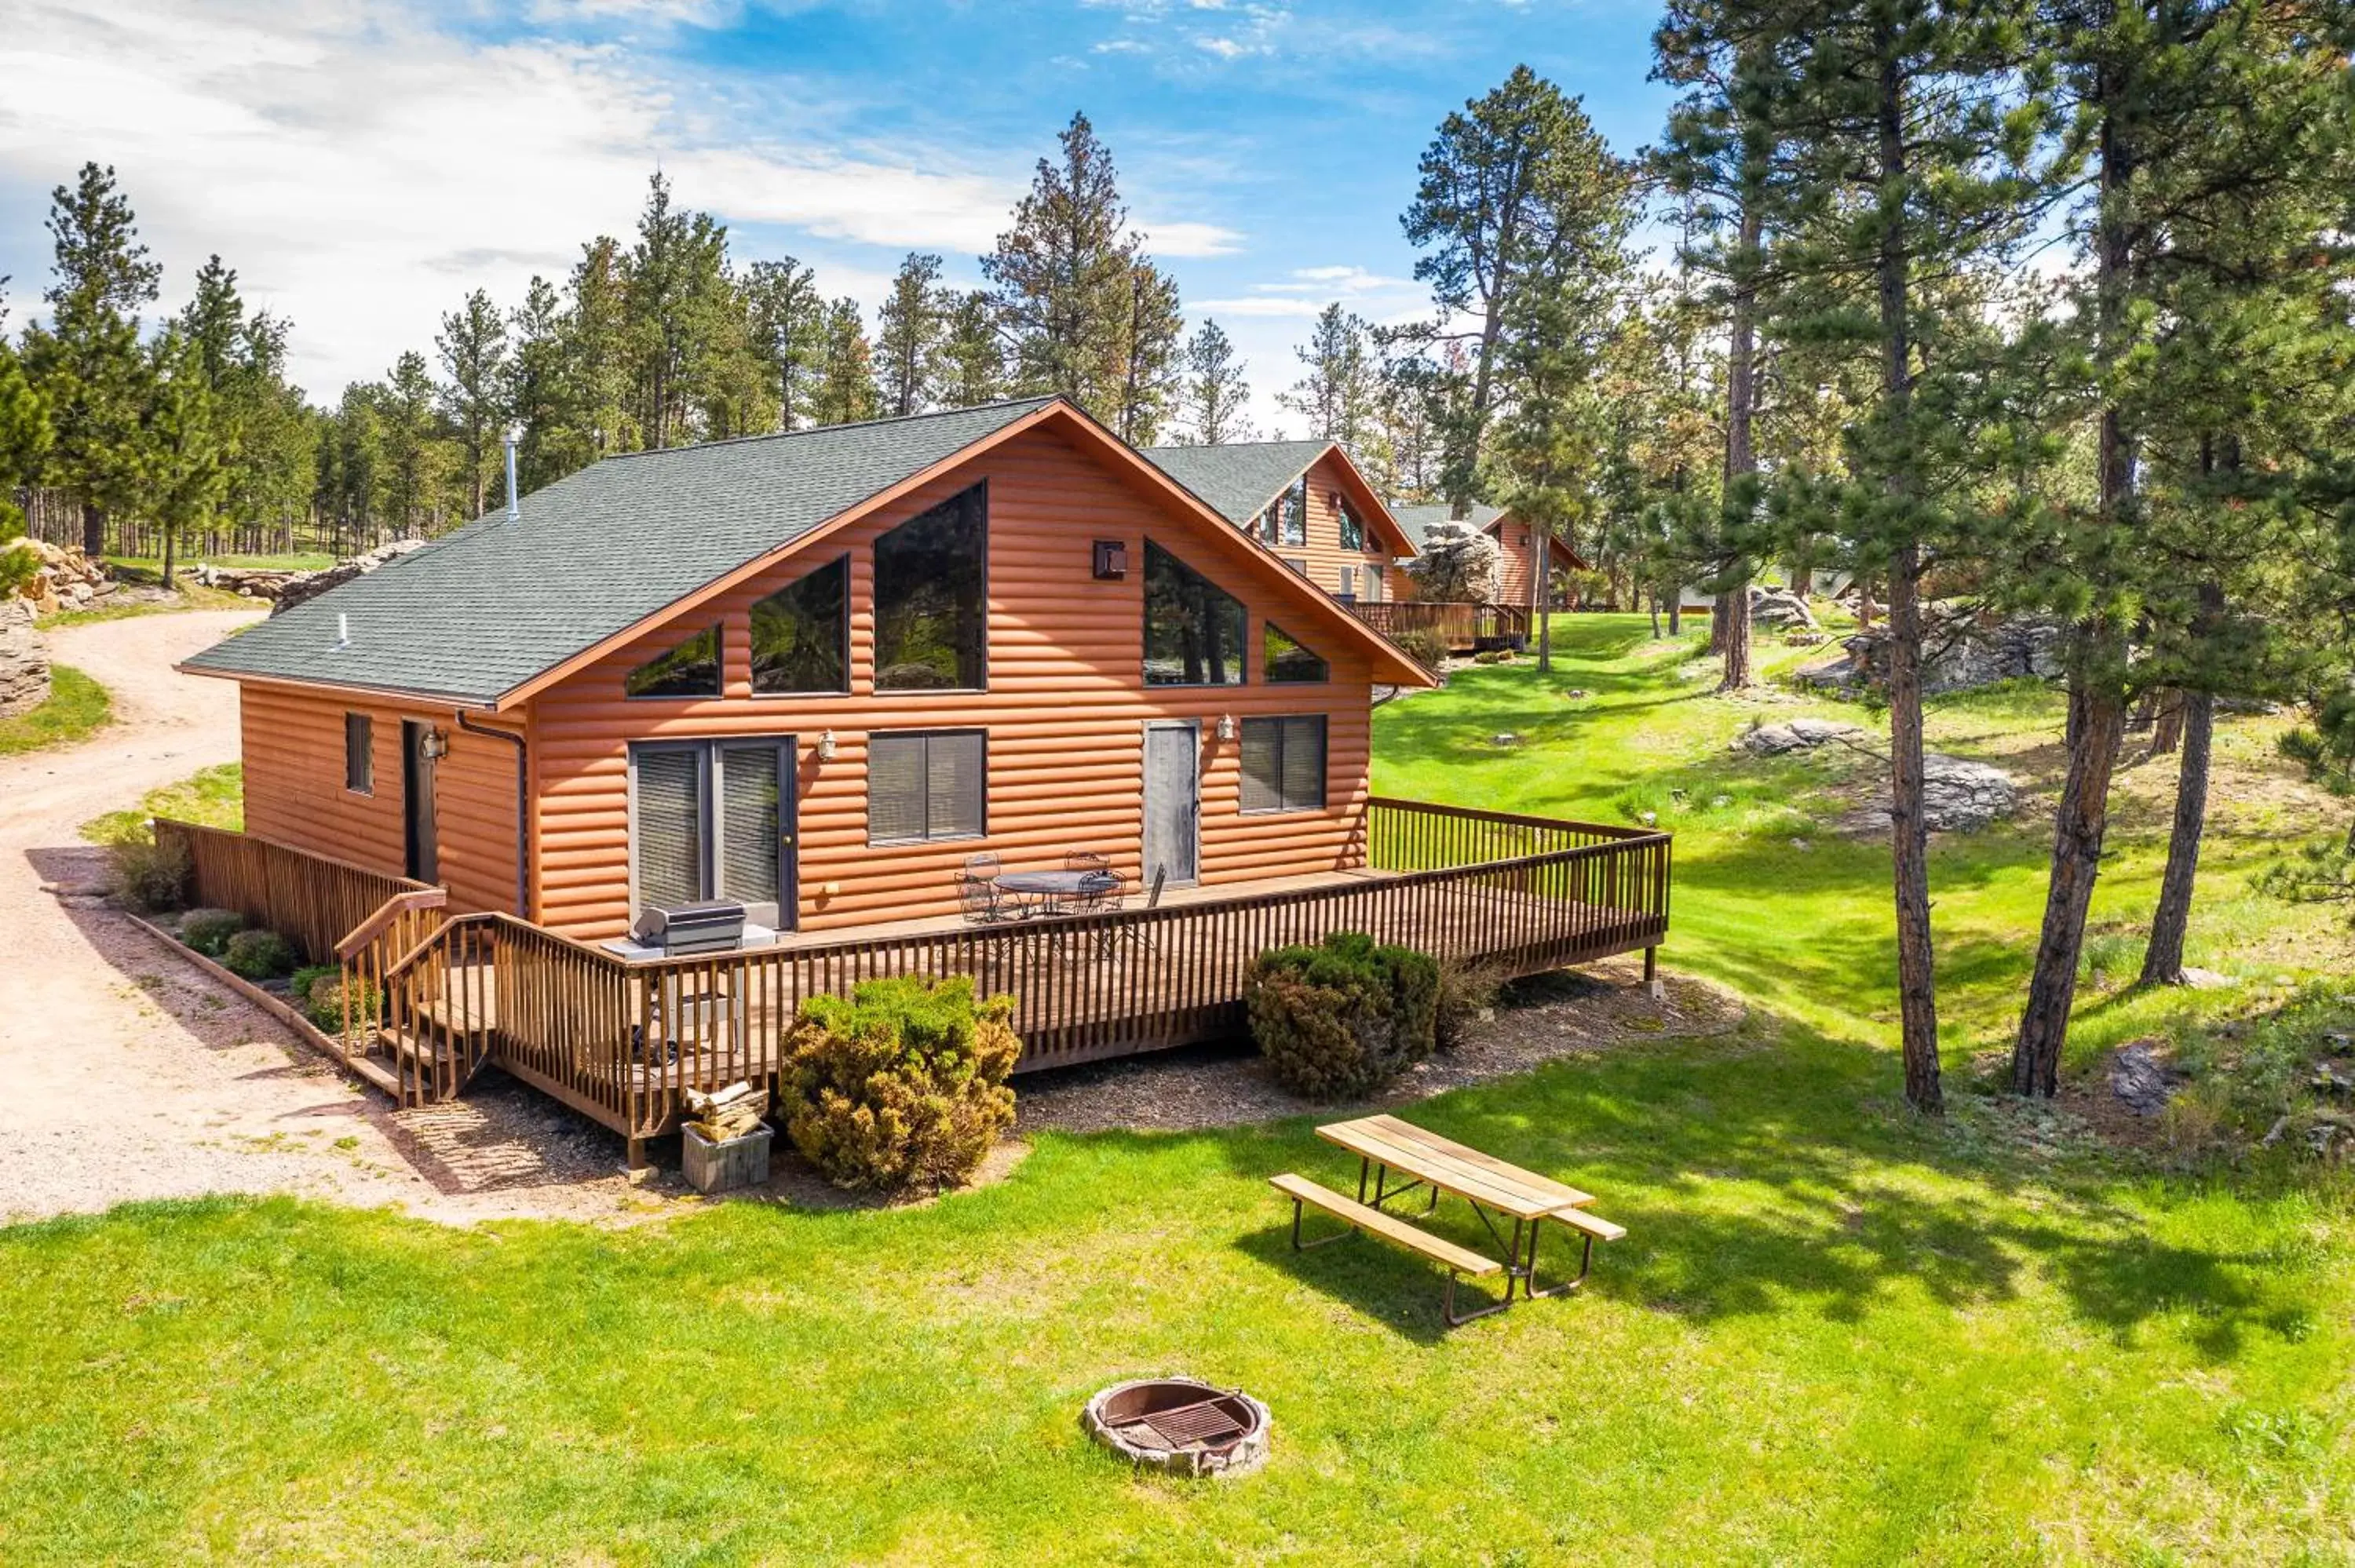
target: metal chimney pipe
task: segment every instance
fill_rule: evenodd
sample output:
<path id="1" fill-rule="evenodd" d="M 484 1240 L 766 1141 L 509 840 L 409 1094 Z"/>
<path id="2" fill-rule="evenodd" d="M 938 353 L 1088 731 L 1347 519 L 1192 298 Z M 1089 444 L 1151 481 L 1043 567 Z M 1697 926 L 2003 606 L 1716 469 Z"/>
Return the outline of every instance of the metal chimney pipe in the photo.
<path id="1" fill-rule="evenodd" d="M 506 520 L 511 523 L 519 520 L 519 500 L 517 484 L 517 449 L 522 431 L 520 426 L 510 425 L 505 432 L 505 450 L 506 489 Z"/>

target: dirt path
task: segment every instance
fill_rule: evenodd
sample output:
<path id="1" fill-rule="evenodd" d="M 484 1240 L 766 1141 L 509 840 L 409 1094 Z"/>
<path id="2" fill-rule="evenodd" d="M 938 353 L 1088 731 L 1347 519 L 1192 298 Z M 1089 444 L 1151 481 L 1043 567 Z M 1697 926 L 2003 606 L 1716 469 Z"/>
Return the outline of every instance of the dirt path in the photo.
<path id="1" fill-rule="evenodd" d="M 104 879 L 104 853 L 79 839 L 80 823 L 238 753 L 237 697 L 229 683 L 179 676 L 170 666 L 251 618 L 235 611 L 149 615 L 53 632 L 52 655 L 94 677 L 112 694 L 114 722 L 80 747 L 0 758 L 0 1220 L 103 1208 L 126 1200 L 229 1192 L 289 1192 L 364 1205 L 399 1203 L 423 1216 L 456 1222 L 508 1214 L 622 1220 L 670 1207 L 663 1187 L 634 1187 L 622 1172 L 619 1140 L 519 1089 L 481 1091 L 453 1106 L 400 1114 L 292 1039 L 277 1022 L 229 994 L 91 895 Z"/>

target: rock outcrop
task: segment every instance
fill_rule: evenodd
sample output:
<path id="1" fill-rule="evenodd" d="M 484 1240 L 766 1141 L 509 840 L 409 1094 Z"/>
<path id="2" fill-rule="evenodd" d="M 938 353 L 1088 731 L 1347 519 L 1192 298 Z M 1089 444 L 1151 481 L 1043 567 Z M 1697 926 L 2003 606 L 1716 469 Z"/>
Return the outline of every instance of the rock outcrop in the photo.
<path id="1" fill-rule="evenodd" d="M 1796 751 L 1811 751 L 1827 744 L 1864 742 L 1868 733 L 1862 726 L 1817 718 L 1796 718 L 1785 722 L 1762 726 L 1737 737 L 1731 747 L 1759 756 L 1776 756 Z"/>
<path id="2" fill-rule="evenodd" d="M 1788 590 L 1753 585 L 1750 589 L 1751 615 L 1754 627 L 1780 631 L 1817 630 L 1818 622 L 1803 597 Z"/>
<path id="3" fill-rule="evenodd" d="M 273 616 L 424 546 L 426 541 L 413 539 L 394 541 L 322 570 L 293 575 L 277 589 L 271 612 Z"/>
<path id="4" fill-rule="evenodd" d="M 1923 652 L 1923 690 L 1932 694 L 2024 678 L 2053 681 L 2062 674 L 2059 645 L 2062 630 L 2058 622 L 2034 616 L 1993 621 L 1953 606 L 1929 606 Z M 1886 683 L 1888 631 L 1884 626 L 1876 626 L 1843 639 L 1842 652 L 1802 668 L 1796 674 L 1801 683 L 1826 689 L 1854 691 Z"/>
<path id="5" fill-rule="evenodd" d="M 33 553 L 38 563 L 32 577 L 19 591 L 37 616 L 90 607 L 114 592 L 116 585 L 107 575 L 101 564 L 92 561 L 77 547 L 57 546 L 25 538 L 11 547 Z"/>
<path id="6" fill-rule="evenodd" d="M 1496 540 L 1467 523 L 1442 522 L 1428 528 L 1423 551 L 1404 567 L 1417 584 L 1417 597 L 1425 600 L 1479 603 L 1493 602 L 1498 594 L 1501 550 Z"/>
<path id="7" fill-rule="evenodd" d="M 36 628 L 32 600 L 12 597 L 0 599 L 0 717 L 12 716 L 30 710 L 48 699 L 51 690 L 50 666 L 44 642 Z"/>
<path id="8" fill-rule="evenodd" d="M 275 601 L 289 583 L 308 574 L 290 570 L 218 567 L 208 564 L 201 564 L 190 569 L 187 576 L 199 585 L 249 598 Z"/>

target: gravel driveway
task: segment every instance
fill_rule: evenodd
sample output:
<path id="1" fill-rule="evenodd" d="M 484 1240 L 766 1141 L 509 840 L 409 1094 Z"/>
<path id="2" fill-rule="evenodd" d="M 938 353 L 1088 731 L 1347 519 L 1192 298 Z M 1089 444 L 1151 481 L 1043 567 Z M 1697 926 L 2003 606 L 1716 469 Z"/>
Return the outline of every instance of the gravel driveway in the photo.
<path id="1" fill-rule="evenodd" d="M 400 1204 L 422 1216 L 456 1223 L 509 1214 L 626 1221 L 668 1209 L 675 1181 L 633 1184 L 623 1171 L 621 1140 L 517 1086 L 482 1087 L 453 1105 L 400 1113 L 293 1041 L 276 1022 L 208 980 L 92 895 L 105 875 L 104 853 L 79 839 L 80 822 L 238 754 L 237 695 L 229 682 L 180 676 L 170 666 L 252 618 L 238 611 L 152 615 L 69 628 L 49 635 L 54 658 L 89 673 L 112 694 L 115 721 L 77 747 L 0 758 L 0 1220 L 103 1209 L 123 1201 L 221 1192 L 292 1193 L 362 1205 Z"/>

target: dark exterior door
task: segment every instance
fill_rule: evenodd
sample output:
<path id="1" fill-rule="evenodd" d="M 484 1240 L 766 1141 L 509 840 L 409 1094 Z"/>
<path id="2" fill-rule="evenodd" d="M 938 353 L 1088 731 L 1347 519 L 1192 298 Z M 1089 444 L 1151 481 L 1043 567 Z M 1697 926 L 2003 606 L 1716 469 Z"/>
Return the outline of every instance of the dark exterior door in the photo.
<path id="1" fill-rule="evenodd" d="M 1157 875 L 1166 873 L 1166 886 L 1194 885 L 1199 876 L 1199 730 L 1193 721 L 1148 724 L 1145 731 L 1144 851 L 1143 877 L 1148 890 Z"/>
<path id="2" fill-rule="evenodd" d="M 428 749 L 428 739 L 433 732 L 429 723 L 405 719 L 402 724 L 402 770 L 405 874 L 411 880 L 438 885 L 438 835 L 435 809 L 434 760 Z"/>

